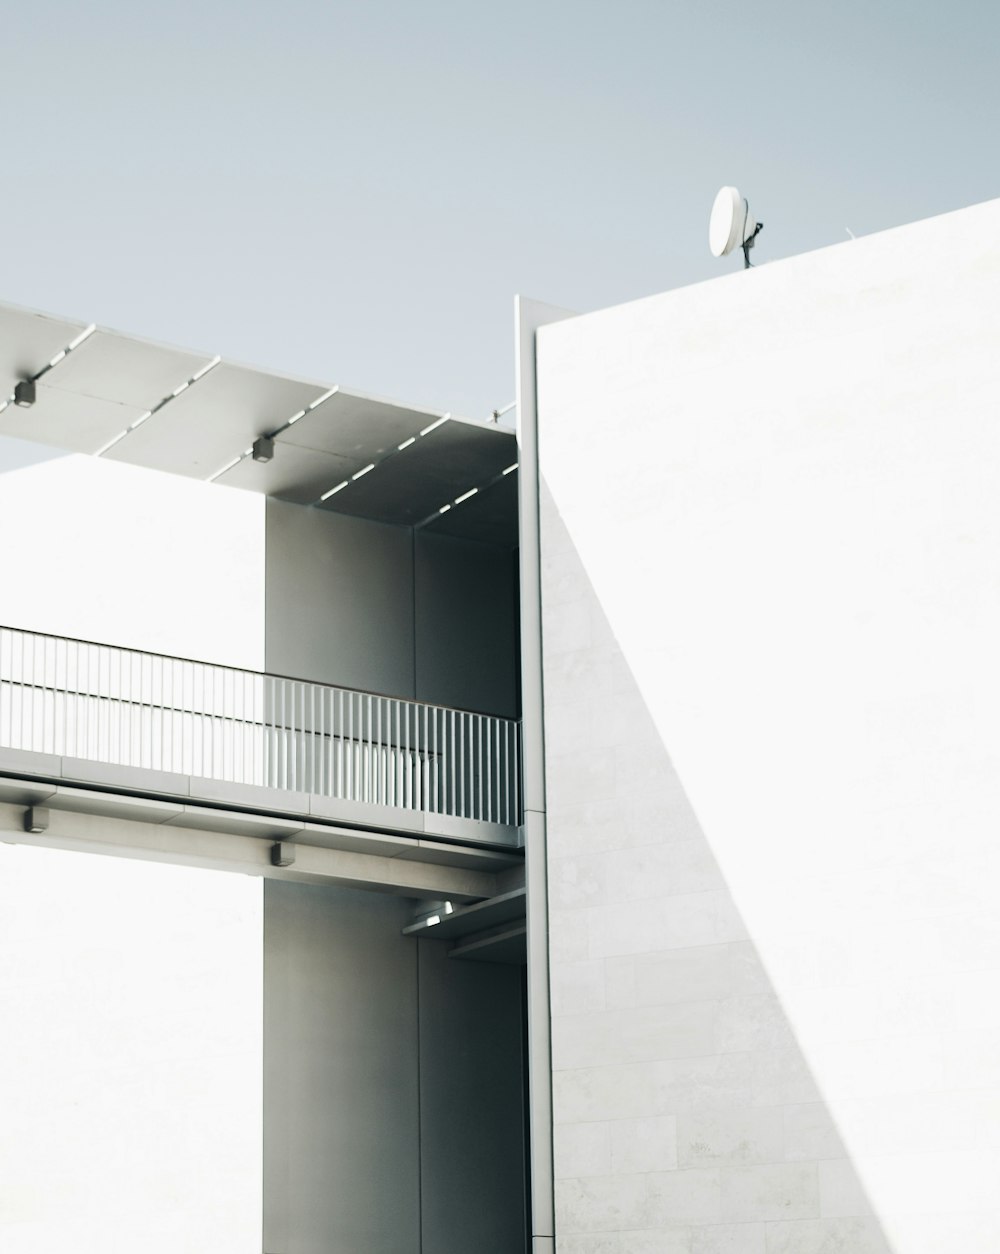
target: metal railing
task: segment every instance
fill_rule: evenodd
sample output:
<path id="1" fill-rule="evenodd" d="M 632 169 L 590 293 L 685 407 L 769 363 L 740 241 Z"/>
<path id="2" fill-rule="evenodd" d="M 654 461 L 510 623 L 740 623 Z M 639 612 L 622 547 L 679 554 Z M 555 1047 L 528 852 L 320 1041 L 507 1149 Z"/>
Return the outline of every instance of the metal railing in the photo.
<path id="1" fill-rule="evenodd" d="M 0 626 L 0 745 L 74 758 L 307 793 L 346 800 L 513 825 L 520 823 L 520 724 L 512 720 L 244 670 Z"/>

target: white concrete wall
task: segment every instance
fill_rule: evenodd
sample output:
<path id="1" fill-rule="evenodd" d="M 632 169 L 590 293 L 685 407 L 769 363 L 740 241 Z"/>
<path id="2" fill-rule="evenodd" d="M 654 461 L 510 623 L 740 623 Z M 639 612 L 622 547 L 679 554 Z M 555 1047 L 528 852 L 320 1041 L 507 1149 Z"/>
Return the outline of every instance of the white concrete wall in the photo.
<path id="1" fill-rule="evenodd" d="M 261 1254 L 262 881 L 236 875 L 36 848 L 18 827 L 0 832 L 0 1031 L 0 1246 L 6 1254 L 129 1254 L 211 1250 L 216 1254 Z M 262 498 L 162 474 L 0 439 L 0 529 L 4 537 L 0 623 L 258 669 L 264 662 L 264 514 Z"/>
<path id="2" fill-rule="evenodd" d="M 261 1225 L 262 881 L 244 876 L 0 843 L 0 1112 L 0 1246 L 6 1254 L 124 1254 L 211 1250 L 220 1254 L 259 1254 Z M 2 831 L 0 841 L 19 839 L 15 833 Z"/>
<path id="3" fill-rule="evenodd" d="M 549 327 L 538 332 L 544 622 L 558 1254 L 775 1254 L 992 1253 L 1000 1247 L 1000 841 L 1000 352 L 1000 201 Z"/>
<path id="4" fill-rule="evenodd" d="M 0 442 L 0 529 L 5 541 L 0 597 L 0 624 L 242 667 L 262 668 L 264 659 L 264 499 L 252 494 L 81 455 L 56 456 L 51 449 L 4 437 Z"/>

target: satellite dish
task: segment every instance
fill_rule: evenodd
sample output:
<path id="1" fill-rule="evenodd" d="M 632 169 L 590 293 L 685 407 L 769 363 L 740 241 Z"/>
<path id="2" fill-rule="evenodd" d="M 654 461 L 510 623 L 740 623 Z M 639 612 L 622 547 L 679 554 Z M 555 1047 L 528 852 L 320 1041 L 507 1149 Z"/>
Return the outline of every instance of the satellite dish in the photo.
<path id="1" fill-rule="evenodd" d="M 758 223 L 750 212 L 747 200 L 741 196 L 737 188 L 725 185 L 718 193 L 713 204 L 709 226 L 709 244 L 712 254 L 717 257 L 727 256 L 738 245 L 742 247 L 746 269 L 750 267 L 749 252 L 757 235 L 763 227 L 763 223 Z"/>

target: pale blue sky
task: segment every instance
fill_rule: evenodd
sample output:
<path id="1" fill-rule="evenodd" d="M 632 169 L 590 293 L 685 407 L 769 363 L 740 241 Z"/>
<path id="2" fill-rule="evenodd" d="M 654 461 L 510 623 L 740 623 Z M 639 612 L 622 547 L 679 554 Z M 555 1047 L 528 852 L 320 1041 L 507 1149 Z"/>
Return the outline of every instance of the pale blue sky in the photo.
<path id="1" fill-rule="evenodd" d="M 766 225 L 756 260 L 780 257 L 949 210 L 998 195 L 1000 7 L 989 3 L 678 3 L 632 0 L 605 3 L 331 2 L 138 4 L 112 0 L 6 3 L 0 100 L 5 135 L 4 260 L 0 298 L 263 365 L 478 416 L 512 398 L 512 296 L 516 291 L 584 311 L 714 276 L 741 260 L 714 261 L 705 244 L 708 213 L 718 185 L 736 182 Z"/>

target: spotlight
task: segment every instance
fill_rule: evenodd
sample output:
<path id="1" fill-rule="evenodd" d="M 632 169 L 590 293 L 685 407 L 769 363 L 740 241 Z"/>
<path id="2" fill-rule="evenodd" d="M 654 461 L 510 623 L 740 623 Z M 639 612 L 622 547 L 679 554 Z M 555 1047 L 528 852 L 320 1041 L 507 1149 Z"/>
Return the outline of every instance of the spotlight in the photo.
<path id="1" fill-rule="evenodd" d="M 253 460 L 265 463 L 271 461 L 274 455 L 274 441 L 273 437 L 267 436 L 262 436 L 255 441 L 252 447 L 252 452 Z"/>
<path id="2" fill-rule="evenodd" d="M 14 403 L 21 407 L 30 407 L 36 402 L 36 385 L 34 379 L 26 379 L 18 382 L 15 388 L 14 397 Z"/>

